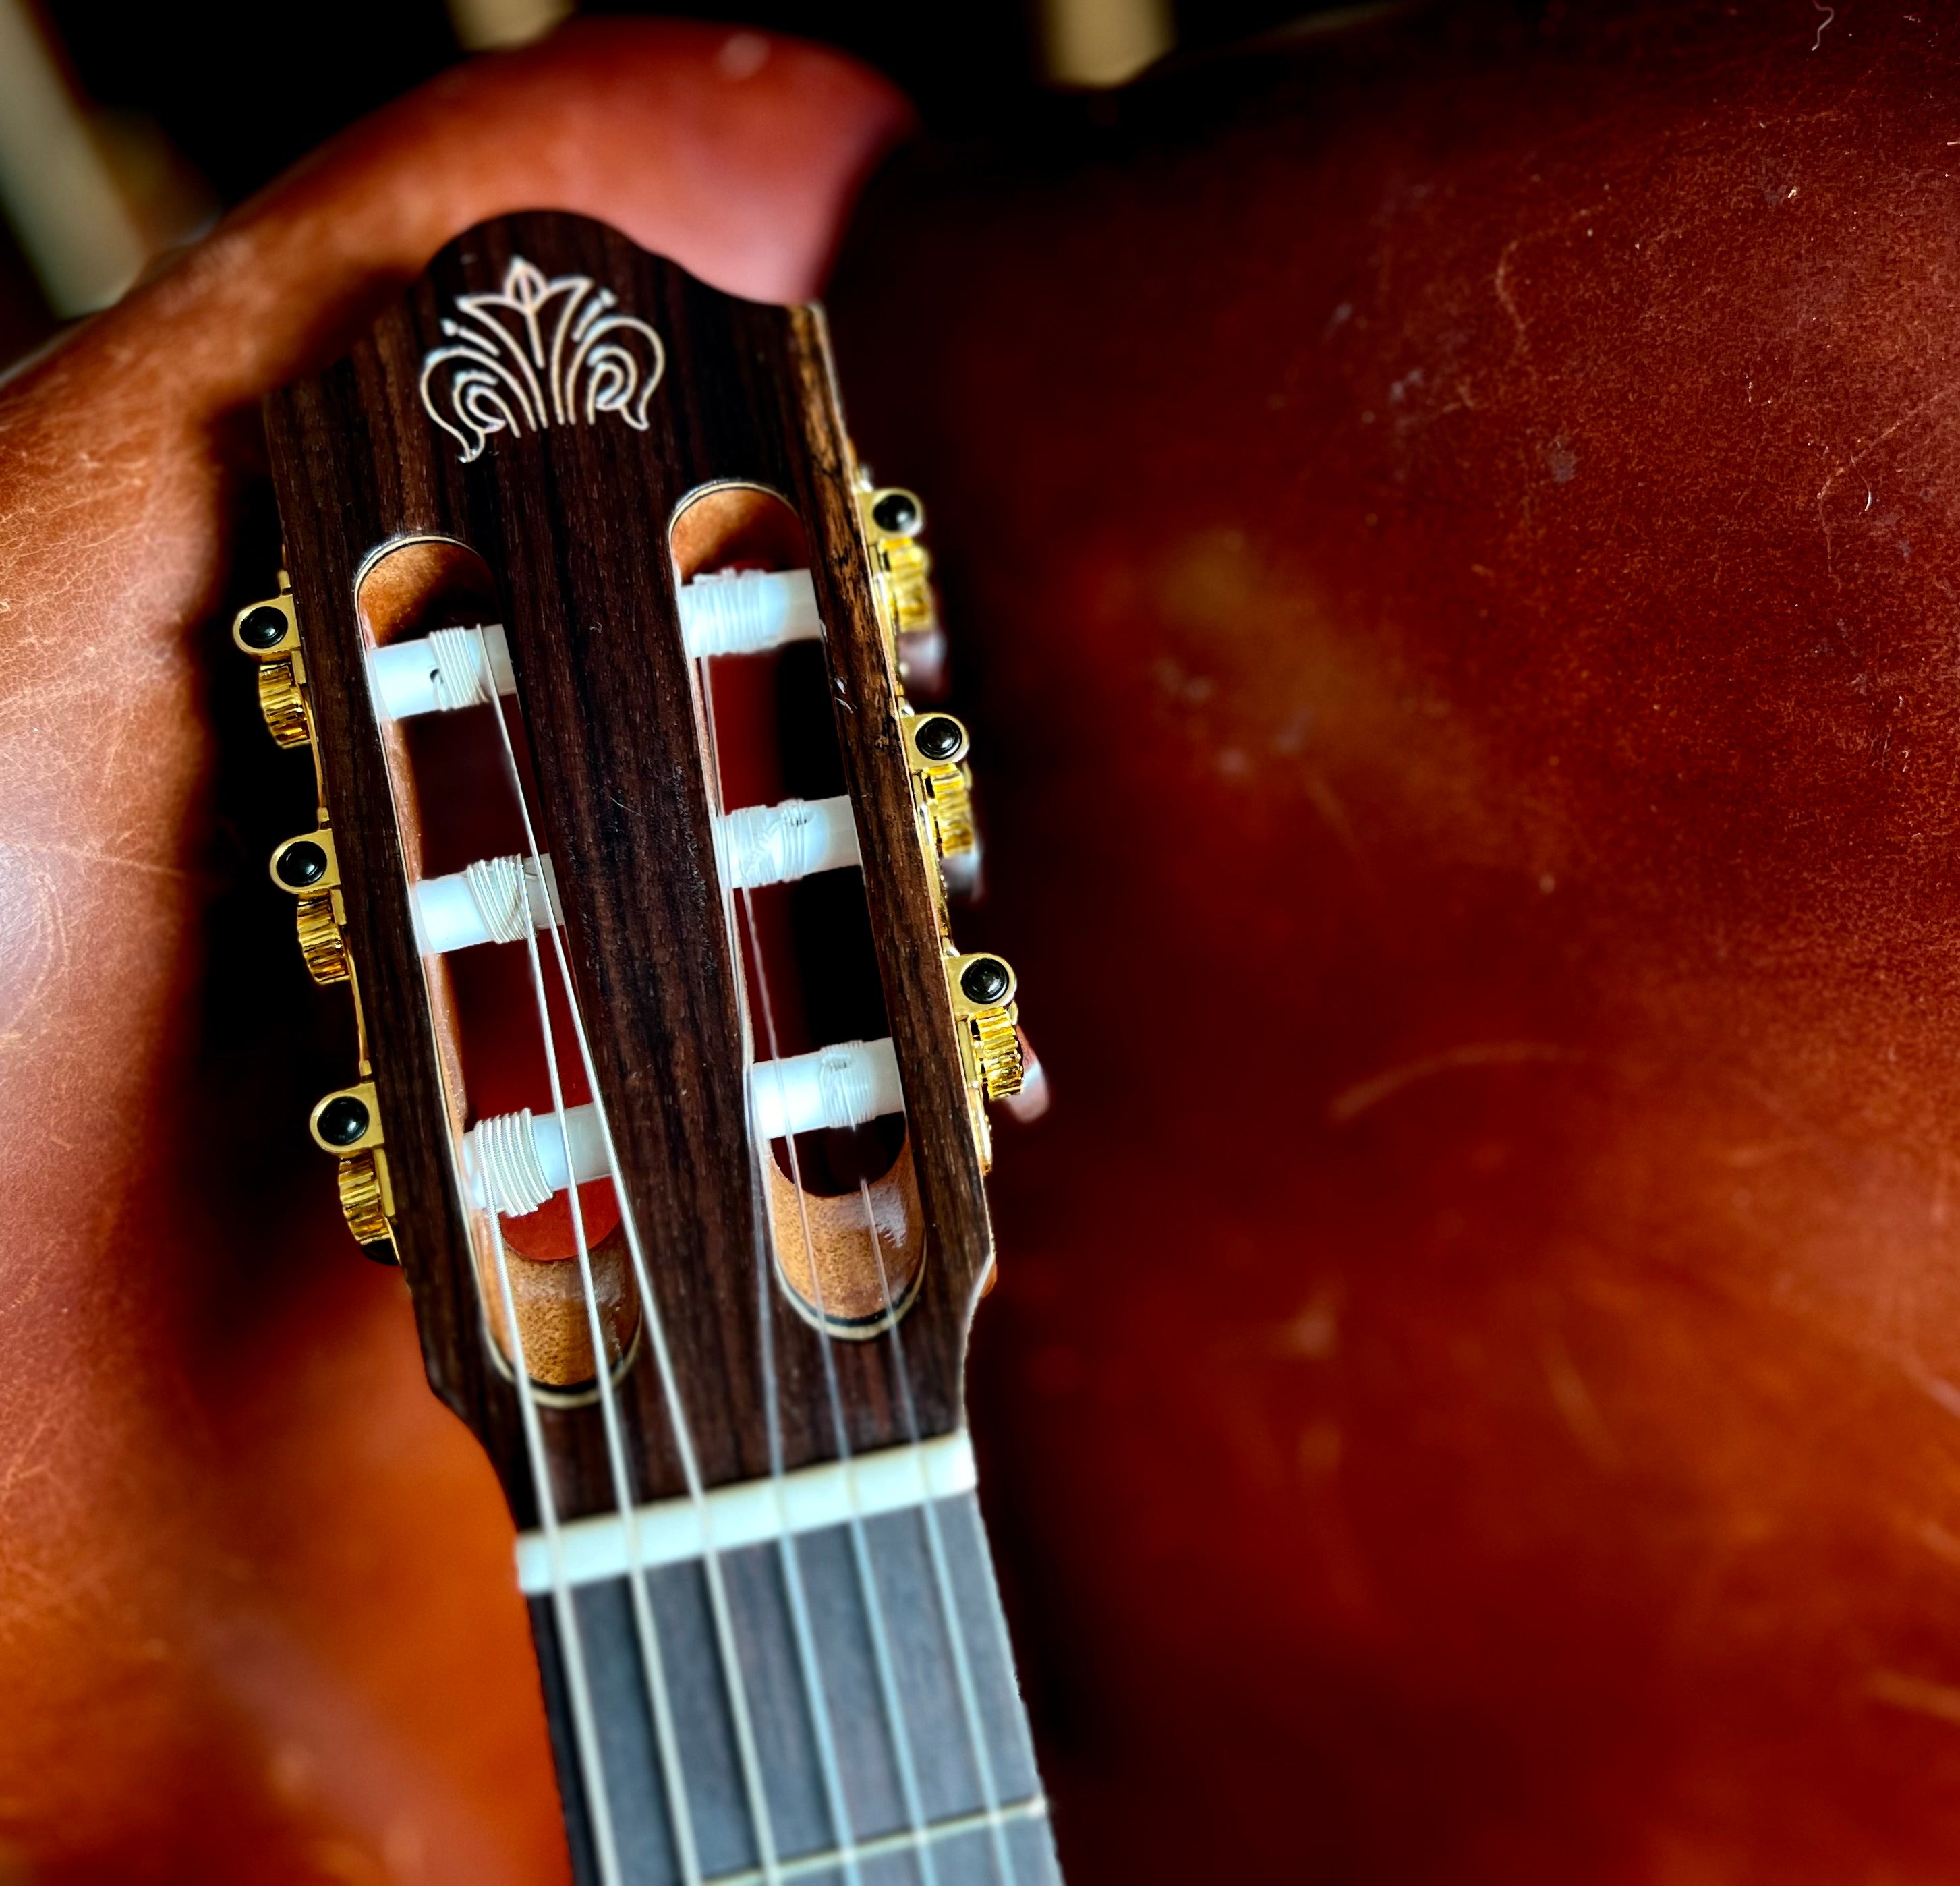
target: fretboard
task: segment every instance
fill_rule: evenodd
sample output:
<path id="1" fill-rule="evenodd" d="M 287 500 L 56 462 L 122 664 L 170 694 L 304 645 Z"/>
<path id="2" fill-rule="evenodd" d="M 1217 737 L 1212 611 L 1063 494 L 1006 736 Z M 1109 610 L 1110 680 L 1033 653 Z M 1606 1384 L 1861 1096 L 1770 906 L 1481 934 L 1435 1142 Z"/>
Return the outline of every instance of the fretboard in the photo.
<path id="1" fill-rule="evenodd" d="M 641 1509 L 631 1524 L 618 1517 L 527 1536 L 520 1545 L 576 1875 L 581 1886 L 1058 1886 L 1059 1875 L 972 1480 L 964 1435 Z"/>

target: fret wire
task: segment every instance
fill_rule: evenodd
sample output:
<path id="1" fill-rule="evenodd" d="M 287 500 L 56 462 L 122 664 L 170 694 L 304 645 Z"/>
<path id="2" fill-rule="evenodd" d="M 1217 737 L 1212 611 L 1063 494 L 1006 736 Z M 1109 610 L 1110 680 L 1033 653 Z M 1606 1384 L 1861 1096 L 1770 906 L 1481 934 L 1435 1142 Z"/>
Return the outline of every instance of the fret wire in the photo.
<path id="1" fill-rule="evenodd" d="M 570 1588 L 563 1575 L 562 1549 L 548 1461 L 526 1362 L 499 1218 L 494 1205 L 489 1214 L 495 1261 L 506 1323 L 511 1336 L 514 1375 L 541 1519 L 555 1572 L 551 1595 L 565 1660 L 567 1687 L 571 1705 L 573 1739 L 590 1810 L 589 1818 L 602 1886 L 616 1886 L 621 1878 L 596 1722 L 593 1715 L 581 1631 Z"/>
<path id="2" fill-rule="evenodd" d="M 778 1386 L 775 1373 L 772 1253 L 768 1240 L 757 1239 L 758 1326 L 763 1351 L 762 1363 L 772 1483 L 779 1528 L 779 1553 L 794 1626 L 799 1665 L 817 1749 L 827 1807 L 849 1881 L 860 1882 L 853 1828 L 829 1716 L 827 1692 L 808 1611 L 800 1566 L 782 1494 L 784 1477 Z M 702 685 L 708 760 L 718 814 L 725 808 L 714 722 L 711 667 L 705 659 L 695 664 Z M 752 1167 L 750 1177 L 758 1228 L 771 1225 L 759 1169 Z M 733 945 L 734 940 L 733 904 L 737 892 L 725 881 L 721 886 L 724 922 Z M 730 947 L 737 988 L 746 990 L 740 950 Z M 752 943 L 754 940 L 753 913 L 744 900 Z M 744 1068 L 743 1088 L 747 1092 L 748 1070 Z"/>
<path id="3" fill-rule="evenodd" d="M 883 1603 L 853 1482 L 849 1483 L 848 1526 L 854 1563 L 866 1611 L 882 1700 L 908 1817 L 915 1831 L 927 1825 L 912 1744 L 912 1731 L 898 1691 Z M 806 1260 L 816 1293 L 819 1347 L 839 1458 L 848 1462 L 851 1457 L 830 1333 L 825 1320 L 820 1276 L 800 1177 L 795 1134 L 786 1135 L 792 1187 L 797 1196 Z M 779 1070 L 782 1062 L 769 992 L 760 972 L 762 957 L 752 897 L 740 893 L 751 946 L 758 967 L 758 983 L 772 1063 Z M 918 1856 L 924 1886 L 937 1886 L 937 1869 L 929 1847 L 921 1846 Z M 881 1290 L 883 1309 L 890 1311 L 889 1289 Z"/>
<path id="4" fill-rule="evenodd" d="M 1010 1824 L 1045 1818 L 1050 1809 L 1045 1796 L 1039 1795 L 995 1808 L 929 1822 L 918 1830 L 907 1829 L 864 1840 L 854 1849 L 862 1860 L 873 1860 L 911 1851 L 923 1855 L 927 1848 L 998 1822 Z M 840 1863 L 841 1855 L 833 1850 L 795 1856 L 781 1863 L 781 1875 L 786 1880 L 798 1878 Z M 753 1868 L 714 1875 L 703 1882 L 703 1886 L 759 1886 L 762 1876 Z"/>
<path id="5" fill-rule="evenodd" d="M 640 1293 L 689 1497 L 701 1508 L 706 1549 L 702 1565 L 735 1732 L 743 1782 L 765 1878 L 775 1880 L 774 1833 L 747 1700 L 735 1651 L 733 1624 L 718 1555 L 708 1533 L 705 1491 L 690 1428 L 571 973 L 561 925 L 551 926 L 552 946 Z M 542 868 L 527 804 L 501 706 L 496 715 L 514 777 L 520 777 L 519 804 L 533 859 Z"/>
<path id="6" fill-rule="evenodd" d="M 965 1619 L 953 1591 L 936 1502 L 928 1499 L 923 1507 L 928 1542 L 966 1720 L 982 1795 L 992 1826 L 993 1844 L 1004 1886 L 1018 1886 L 1018 1875 L 999 1816 L 999 1794 L 967 1651 Z M 904 1364 L 901 1334 L 895 1322 L 891 1331 L 903 1411 L 912 1445 L 920 1444 L 916 1409 Z M 881 1293 L 889 1302 L 889 1292 L 882 1242 L 867 1187 L 861 1177 L 860 1186 L 871 1246 L 880 1275 Z"/>
<path id="7" fill-rule="evenodd" d="M 568 1187 L 568 1196 L 611 1473 L 627 1541 L 631 1575 L 628 1581 L 652 1729 L 670 1799 L 670 1829 L 685 1886 L 697 1886 L 701 1874 L 690 1804 L 686 1795 L 670 1695 L 640 1550 L 636 1505 L 622 1437 L 610 1357 L 604 1338 L 579 1188 L 575 1182 Z M 568 1146 L 562 1083 L 534 925 L 527 924 L 524 938 L 545 1047 L 554 1111 L 562 1137 Z M 506 723 L 504 741 L 513 763 L 513 788 L 520 792 Z M 542 872 L 527 813 L 525 830 L 541 875 Z M 568 1005 L 576 1002 L 571 990 L 565 989 Z"/>

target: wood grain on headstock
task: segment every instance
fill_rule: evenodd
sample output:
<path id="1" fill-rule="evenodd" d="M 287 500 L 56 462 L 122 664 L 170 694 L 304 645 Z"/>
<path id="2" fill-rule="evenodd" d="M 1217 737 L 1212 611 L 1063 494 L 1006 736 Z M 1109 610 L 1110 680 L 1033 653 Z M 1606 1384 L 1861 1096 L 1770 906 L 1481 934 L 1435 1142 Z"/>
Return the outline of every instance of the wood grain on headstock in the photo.
<path id="1" fill-rule="evenodd" d="M 956 1426 L 966 1327 L 991 1245 L 946 981 L 935 897 L 921 849 L 821 315 L 733 300 L 590 221 L 541 212 L 500 218 L 460 237 L 345 359 L 269 401 L 266 422 L 392 1171 L 399 1243 L 432 1383 L 487 1446 L 520 1524 L 536 1510 L 513 1388 L 486 1340 L 471 1226 L 453 1165 L 452 1094 L 413 934 L 406 887 L 420 868 L 392 798 L 383 736 L 369 700 L 356 584 L 377 554 L 407 538 L 449 540 L 481 559 L 498 591 L 488 617 L 506 624 L 535 780 L 539 843 L 556 860 L 571 969 L 704 1479 L 712 1485 L 768 1471 L 765 1371 L 773 1370 L 788 1465 L 838 1451 L 817 1336 L 773 1282 L 746 1113 L 739 986 L 714 862 L 697 685 L 678 632 L 670 524 L 691 492 L 724 483 L 775 492 L 794 510 L 809 543 L 843 772 L 856 811 L 883 997 L 908 1100 L 908 1142 L 928 1242 L 924 1280 L 901 1334 L 832 1349 L 852 1452 Z M 606 411 L 495 433 L 473 460 L 424 408 L 419 379 L 460 296 L 498 294 L 520 256 L 549 279 L 586 276 L 661 337 L 666 368 L 639 429 Z M 670 1419 L 642 1345 L 620 1382 L 641 1498 L 669 1496 L 682 1486 Z M 597 1412 L 567 1407 L 543 1417 L 562 1512 L 611 1506 Z M 895 1371 L 909 1377 L 909 1420 Z"/>

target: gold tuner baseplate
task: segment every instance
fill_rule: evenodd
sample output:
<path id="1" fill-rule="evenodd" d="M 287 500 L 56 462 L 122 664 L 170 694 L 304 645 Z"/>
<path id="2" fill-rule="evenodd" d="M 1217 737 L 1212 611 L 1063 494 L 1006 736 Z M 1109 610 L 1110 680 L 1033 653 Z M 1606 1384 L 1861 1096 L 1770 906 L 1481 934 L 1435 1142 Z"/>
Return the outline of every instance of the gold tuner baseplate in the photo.
<path id="1" fill-rule="evenodd" d="M 994 952 L 949 953 L 944 961 L 969 1098 L 969 1115 L 984 1168 L 991 1166 L 991 1137 L 985 1102 L 1004 1100 L 1019 1092 L 1024 1078 L 1023 1053 L 1017 1029 L 1017 977 L 1005 960 Z"/>
<path id="2" fill-rule="evenodd" d="M 257 686 L 260 710 L 275 742 L 285 748 L 310 744 L 313 730 L 294 598 L 282 573 L 279 594 L 246 606 L 233 619 L 232 636 L 235 645 L 258 664 Z"/>
<path id="3" fill-rule="evenodd" d="M 316 1144 L 338 1158 L 338 1187 L 342 1214 L 365 1256 L 386 1264 L 399 1263 L 391 1223 L 394 1208 L 376 1090 L 372 1081 L 328 1094 L 313 1107 L 308 1126 Z"/>
<path id="4" fill-rule="evenodd" d="M 965 725 L 953 715 L 933 712 L 904 715 L 902 722 L 915 801 L 937 856 L 941 860 L 958 860 L 973 853 L 978 843 L 972 802 L 970 776 L 965 762 L 971 741 Z"/>
<path id="5" fill-rule="evenodd" d="M 325 826 L 285 841 L 275 849 L 268 868 L 274 882 L 296 898 L 296 928 L 303 960 L 313 981 L 323 986 L 348 982 L 351 972 L 345 935 L 345 911 L 332 833 Z"/>

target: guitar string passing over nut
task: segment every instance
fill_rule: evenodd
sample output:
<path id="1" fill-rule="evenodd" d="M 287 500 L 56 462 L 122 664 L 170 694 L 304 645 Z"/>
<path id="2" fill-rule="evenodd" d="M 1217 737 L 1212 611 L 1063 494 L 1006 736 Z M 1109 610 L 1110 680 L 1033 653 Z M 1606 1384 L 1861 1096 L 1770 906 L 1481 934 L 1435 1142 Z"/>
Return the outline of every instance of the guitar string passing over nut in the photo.
<path id="1" fill-rule="evenodd" d="M 473 1203 L 505 1216 L 526 1216 L 568 1186 L 609 1176 L 611 1168 L 597 1107 L 590 1103 L 565 1108 L 562 1130 L 557 1114 L 536 1115 L 528 1109 L 481 1120 L 464 1136 L 463 1164 Z M 883 1039 L 835 1044 L 812 1053 L 756 1064 L 749 1071 L 749 1105 L 756 1139 L 760 1142 L 829 1129 L 848 1129 L 903 1110 L 903 1098 L 892 1043 Z"/>

